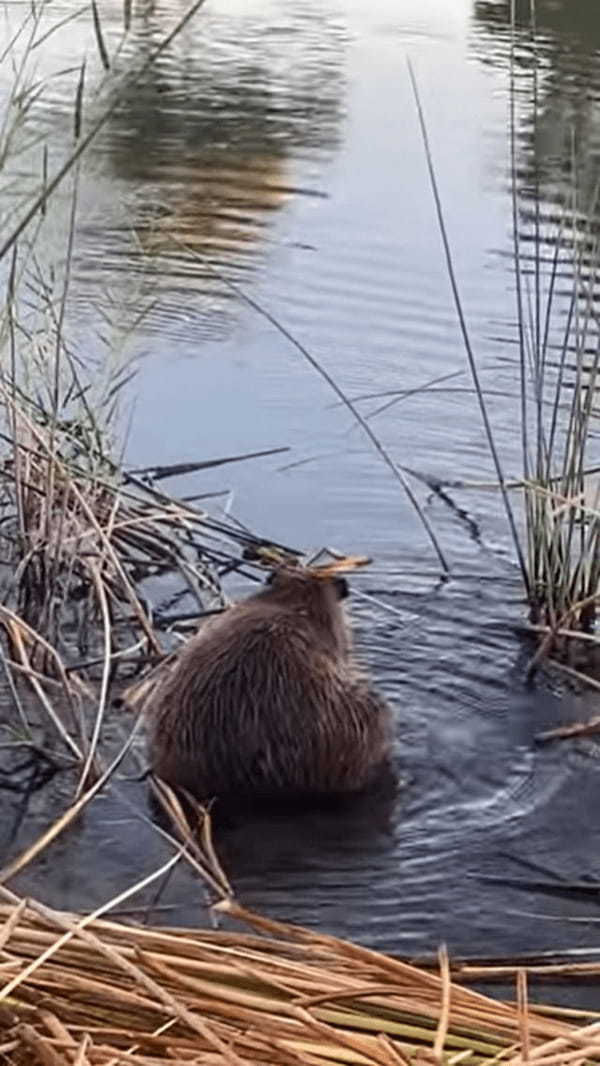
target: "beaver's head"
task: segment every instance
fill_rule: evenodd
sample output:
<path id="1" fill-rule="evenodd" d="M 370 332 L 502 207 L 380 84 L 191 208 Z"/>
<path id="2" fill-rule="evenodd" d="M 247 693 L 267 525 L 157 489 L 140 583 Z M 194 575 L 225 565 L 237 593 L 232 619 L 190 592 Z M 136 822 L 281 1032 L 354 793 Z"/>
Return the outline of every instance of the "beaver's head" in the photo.
<path id="1" fill-rule="evenodd" d="M 338 573 L 326 573 L 322 570 L 294 566 L 296 567 L 279 567 L 271 573 L 259 597 L 298 619 L 298 624 L 306 625 L 308 621 L 319 644 L 337 656 L 347 657 L 350 648 L 349 631 L 342 603 L 349 591 L 345 578 Z"/>
<path id="2" fill-rule="evenodd" d="M 303 597 L 308 594 L 324 594 L 327 589 L 330 596 L 332 589 L 337 600 L 342 600 L 347 598 L 349 594 L 349 586 L 347 580 L 343 577 L 336 575 L 326 578 L 306 570 L 286 568 L 279 568 L 271 573 L 266 580 L 265 585 L 271 589 L 287 593 L 292 597 L 298 595 Z"/>

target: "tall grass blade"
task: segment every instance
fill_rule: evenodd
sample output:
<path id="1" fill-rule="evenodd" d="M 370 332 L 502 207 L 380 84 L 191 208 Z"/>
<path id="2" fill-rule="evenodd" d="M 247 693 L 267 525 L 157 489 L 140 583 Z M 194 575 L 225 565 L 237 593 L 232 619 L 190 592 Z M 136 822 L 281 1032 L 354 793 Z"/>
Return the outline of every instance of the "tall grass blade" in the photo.
<path id="1" fill-rule="evenodd" d="M 103 35 L 100 16 L 98 7 L 97 0 L 91 0 L 94 28 L 98 50 L 101 62 L 106 71 L 110 70 L 110 62 Z"/>
<path id="2" fill-rule="evenodd" d="M 525 587 L 529 593 L 529 577 L 519 538 L 512 506 L 507 492 L 504 475 L 496 445 L 481 385 L 477 366 L 468 331 L 458 288 L 444 217 L 422 105 L 412 64 L 408 58 L 408 69 L 418 115 L 419 123 L 444 251 L 447 269 L 464 344 L 490 452 L 494 463 L 514 546 Z"/>
<path id="3" fill-rule="evenodd" d="M 74 141 L 78 141 L 81 133 L 82 123 L 83 97 L 85 81 L 86 63 L 85 58 L 81 65 L 79 78 L 76 91 L 74 117 Z"/>
<path id="4" fill-rule="evenodd" d="M 47 204 L 46 193 L 48 178 L 48 148 L 46 144 L 44 144 L 42 154 L 42 191 L 44 196 L 41 207 L 41 214 L 42 218 L 46 216 Z"/>
<path id="5" fill-rule="evenodd" d="M 350 412 L 395 478 L 401 485 L 426 532 L 444 572 L 449 573 L 449 566 L 437 537 L 413 490 L 401 467 L 392 458 L 388 451 L 350 398 L 327 370 L 276 316 L 255 299 L 246 293 L 239 285 L 228 278 L 206 261 L 201 259 L 207 270 L 249 306 L 268 321 L 302 356 L 323 379 L 333 391 L 341 402 Z M 187 249 L 190 254 L 194 254 L 193 249 Z"/>

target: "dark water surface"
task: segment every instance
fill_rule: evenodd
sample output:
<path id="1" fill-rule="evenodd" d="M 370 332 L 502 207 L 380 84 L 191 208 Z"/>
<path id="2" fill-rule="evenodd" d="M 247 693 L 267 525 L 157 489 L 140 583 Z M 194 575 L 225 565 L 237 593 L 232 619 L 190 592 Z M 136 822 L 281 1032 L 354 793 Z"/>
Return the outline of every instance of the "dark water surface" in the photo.
<path id="1" fill-rule="evenodd" d="M 128 351 L 141 359 L 128 445 L 129 460 L 146 466 L 288 445 L 289 454 L 198 475 L 171 486 L 187 493 L 229 489 L 232 512 L 254 530 L 295 545 L 330 545 L 374 555 L 372 571 L 356 578 L 353 602 L 360 649 L 397 711 L 397 762 L 404 781 L 399 802 L 344 816 L 317 814 L 238 827 L 221 842 L 225 864 L 242 901 L 264 912 L 405 953 L 429 953 L 444 939 L 455 953 L 495 954 L 599 944 L 596 901 L 521 891 L 482 877 L 533 876 L 517 860 L 535 862 L 570 880 L 600 876 L 600 775 L 597 752 L 589 743 L 536 747 L 537 731 L 593 713 L 597 698 L 523 682 L 529 649 L 515 632 L 524 610 L 506 526 L 495 491 L 449 489 L 446 499 L 415 485 L 452 567 L 451 581 L 440 584 L 437 561 L 401 488 L 324 383 L 271 325 L 223 284 L 225 276 L 278 317 L 328 369 L 368 414 L 405 390 L 370 422 L 395 459 L 432 479 L 492 482 L 494 476 L 473 395 L 447 280 L 405 59 L 411 57 L 423 100 L 461 293 L 507 472 L 519 473 L 515 314 L 511 262 L 508 121 L 509 3 L 480 0 L 235 0 L 210 0 L 141 84 L 131 85 L 83 165 L 70 313 L 84 349 L 102 365 L 104 335 L 138 323 Z M 531 105 L 533 48 L 525 4 L 517 4 L 517 166 L 525 204 L 539 187 L 541 238 L 551 249 L 553 221 L 568 197 L 576 164 L 583 221 L 597 176 L 600 150 L 600 10 L 596 0 L 537 0 L 538 124 L 534 134 Z M 58 906 L 80 908 L 101 902 L 162 861 L 164 847 L 124 802 L 139 803 L 141 787 L 123 779 L 19 881 Z M 71 794 L 60 777 L 35 794 L 15 840 L 12 823 L 20 800 L 5 793 L 4 854 L 31 841 Z M 185 9 L 178 0 L 136 4 L 126 62 L 140 62 Z M 70 142 L 75 74 L 57 78 L 38 108 L 57 162 Z M 183 869 L 172 880 L 157 913 L 174 922 L 204 920 L 197 884 Z M 94 40 L 86 14 L 49 38 L 41 63 L 59 71 Z M 118 45 L 123 9 L 111 0 L 100 4 L 109 50 Z M 48 222 L 56 253 L 63 248 L 68 196 Z M 48 14 L 49 26 L 76 8 L 64 3 Z M 531 233 L 531 212 L 522 211 L 523 237 Z M 436 379 L 429 391 L 408 393 Z M 538 167 L 530 162 L 537 137 Z"/>

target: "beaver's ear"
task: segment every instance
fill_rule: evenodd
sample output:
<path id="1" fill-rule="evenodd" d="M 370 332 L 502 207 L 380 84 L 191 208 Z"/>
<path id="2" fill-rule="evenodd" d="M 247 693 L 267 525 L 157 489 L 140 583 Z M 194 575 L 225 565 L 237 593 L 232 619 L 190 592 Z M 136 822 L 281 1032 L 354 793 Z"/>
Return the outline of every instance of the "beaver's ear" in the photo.
<path id="1" fill-rule="evenodd" d="M 349 593 L 349 587 L 348 583 L 345 578 L 341 577 L 336 577 L 334 580 L 334 585 L 336 589 L 337 596 L 340 601 L 348 597 Z"/>

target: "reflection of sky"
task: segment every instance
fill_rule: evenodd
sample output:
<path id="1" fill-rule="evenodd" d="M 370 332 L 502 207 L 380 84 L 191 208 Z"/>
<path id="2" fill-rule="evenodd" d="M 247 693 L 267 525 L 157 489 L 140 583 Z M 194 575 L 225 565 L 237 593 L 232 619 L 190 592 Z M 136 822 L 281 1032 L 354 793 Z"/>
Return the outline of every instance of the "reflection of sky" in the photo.
<path id="1" fill-rule="evenodd" d="M 504 241 L 503 155 L 491 150 L 488 131 L 501 134 L 506 102 L 489 92 L 489 75 L 465 61 L 465 22 L 432 17 L 430 36 L 416 37 L 413 17 L 395 33 L 389 32 L 389 16 L 402 23 L 397 7 L 387 3 L 367 9 L 352 5 L 348 18 L 349 45 L 345 69 L 347 115 L 340 150 L 316 169 L 310 160 L 293 158 L 293 171 L 299 184 L 316 186 L 326 197 L 292 197 L 272 222 L 267 255 L 250 289 L 293 330 L 352 393 L 413 385 L 464 363 L 448 289 L 405 64 L 407 48 L 413 56 L 426 110 L 461 283 L 475 336 L 483 341 L 499 284 L 501 305 L 504 298 L 504 274 L 491 271 L 487 252 Z M 346 432 L 350 421 L 344 412 L 329 407 L 333 397 L 279 335 L 252 311 L 238 306 L 228 334 L 218 343 L 195 347 L 193 325 L 174 353 L 164 342 L 150 345 L 156 357 L 145 363 L 140 403 L 151 416 L 138 424 L 130 445 L 138 457 L 143 454 L 190 454 L 207 438 L 215 455 L 228 449 L 228 440 L 292 445 L 291 461 L 323 452 L 327 459 L 278 474 L 282 462 L 259 464 L 269 477 L 248 465 L 214 479 L 214 486 L 236 487 L 236 508 L 256 526 L 268 519 L 282 537 L 364 544 L 374 536 L 379 551 L 421 541 L 401 493 L 357 431 Z M 426 419 L 434 397 L 399 406 L 375 424 L 397 455 L 429 469 L 453 464 L 457 436 L 468 437 L 460 462 L 480 473 L 482 449 L 478 419 L 460 416 L 469 400 L 462 396 L 440 398 L 448 417 Z M 159 428 L 166 395 L 179 416 L 177 431 L 168 436 Z M 465 99 L 481 99 L 481 109 L 465 109 Z M 489 341 L 484 341 L 482 360 L 491 355 Z M 198 310 L 197 300 L 187 307 L 192 317 Z"/>

